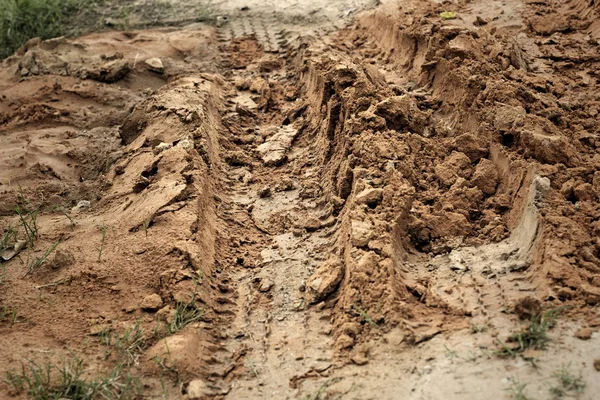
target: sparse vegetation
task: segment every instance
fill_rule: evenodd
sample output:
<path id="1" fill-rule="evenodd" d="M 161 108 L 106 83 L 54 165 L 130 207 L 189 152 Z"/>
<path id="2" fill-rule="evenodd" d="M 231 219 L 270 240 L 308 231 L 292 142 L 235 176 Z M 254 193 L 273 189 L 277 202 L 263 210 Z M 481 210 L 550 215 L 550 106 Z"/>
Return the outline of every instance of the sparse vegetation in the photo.
<path id="1" fill-rule="evenodd" d="M 39 210 L 34 210 L 30 212 L 21 208 L 22 207 L 17 206 L 16 211 L 19 217 L 20 221 L 25 233 L 26 238 L 29 248 L 33 248 L 35 241 L 38 237 L 37 217 Z"/>
<path id="2" fill-rule="evenodd" d="M 523 383 L 522 383 L 516 378 L 509 378 L 510 385 L 508 389 L 507 389 L 511 394 L 512 398 L 516 400 L 529 400 L 529 397 L 527 395 L 525 390 L 527 385 Z"/>
<path id="3" fill-rule="evenodd" d="M 258 371 L 254 362 L 252 359 L 246 357 L 246 366 L 250 369 L 253 374 L 255 378 L 259 379 L 259 376 Z"/>
<path id="4" fill-rule="evenodd" d="M 376 328 L 379 328 L 379 326 L 370 316 L 365 310 L 360 307 L 356 305 L 351 306 L 359 315 L 361 317 L 365 320 L 364 321 Z"/>
<path id="5" fill-rule="evenodd" d="M 444 346 L 444 347 L 446 351 L 446 357 L 452 361 L 453 363 L 454 359 L 459 358 L 458 353 L 454 350 L 450 349 L 445 343 Z"/>
<path id="6" fill-rule="evenodd" d="M 502 343 L 499 343 L 502 348 L 496 353 L 501 356 L 513 356 L 530 348 L 540 350 L 545 349 L 549 339 L 547 332 L 554 326 L 557 318 L 562 309 L 553 309 L 540 314 L 532 318 L 527 328 L 509 337 L 508 342 L 517 344 L 517 346 L 513 346 Z"/>
<path id="7" fill-rule="evenodd" d="M 126 328 L 124 332 L 119 336 L 115 336 L 111 330 L 106 330 L 99 335 L 101 343 L 109 347 L 114 347 L 119 353 L 119 359 L 128 365 L 134 364 L 138 364 L 140 354 L 145 350 L 147 342 L 147 338 L 143 330 L 140 325 L 139 321 L 138 321 L 130 328 Z M 107 351 L 107 359 L 110 355 L 112 351 Z"/>
<path id="8" fill-rule="evenodd" d="M 71 228 L 72 231 L 75 226 L 75 223 L 69 212 L 63 207 L 59 206 L 56 206 L 54 209 L 55 211 L 60 213 L 66 217 L 69 220 Z"/>
<path id="9" fill-rule="evenodd" d="M 198 321 L 203 317 L 203 313 L 196 303 L 195 299 L 194 297 L 190 303 L 177 302 L 175 313 L 173 319 L 167 328 L 169 334 L 175 333 L 182 329 L 187 325 L 194 322 Z"/>
<path id="10" fill-rule="evenodd" d="M 489 329 L 488 325 L 484 324 L 477 324 L 473 323 L 471 326 L 471 329 L 472 333 L 480 333 L 485 332 Z"/>
<path id="11" fill-rule="evenodd" d="M 0 240 L 0 253 L 4 252 L 6 250 L 12 249 L 17 239 L 17 230 L 12 226 L 7 226 L 9 227 L 5 228 L 4 233 L 1 239 Z M 1 259 L 0 262 L 2 261 Z"/>
<path id="12" fill-rule="evenodd" d="M 28 272 L 25 274 L 27 275 L 33 272 L 44 264 L 51 253 L 60 245 L 61 241 L 61 239 L 59 239 L 59 240 L 46 250 L 44 254 L 40 257 L 39 258 L 34 256 L 29 266 Z"/>
<path id="13" fill-rule="evenodd" d="M 147 236 L 148 238 L 148 230 L 150 226 L 152 221 L 151 216 L 143 221 L 143 226 L 146 238 Z"/>
<path id="14" fill-rule="evenodd" d="M 101 261 L 102 254 L 104 247 L 107 234 L 107 227 L 104 223 L 101 227 L 102 233 L 100 246 L 97 248 L 98 254 L 98 261 Z"/>
<path id="15" fill-rule="evenodd" d="M 0 264 L 0 286 L 4 284 L 4 280 L 6 275 L 6 265 L 4 264 Z"/>
<path id="16" fill-rule="evenodd" d="M 554 398 L 559 399 L 571 394 L 575 394 L 576 395 L 581 393 L 585 390 L 586 384 L 584 381 L 580 372 L 576 375 L 570 371 L 569 366 L 564 366 L 552 375 L 558 380 L 558 385 L 551 388 L 550 391 Z"/>
<path id="17" fill-rule="evenodd" d="M 42 365 L 32 361 L 22 365 L 20 371 L 7 372 L 5 380 L 13 389 L 16 394 L 26 393 L 32 400 L 44 400 L 65 398 L 83 400 L 90 400 L 101 398 L 109 400 L 115 399 L 130 399 L 135 398 L 139 391 L 139 386 L 137 380 L 124 372 L 121 365 L 116 367 L 105 375 L 94 378 L 86 378 L 82 359 L 74 357 L 61 365 L 49 363 Z"/>
<path id="18" fill-rule="evenodd" d="M 17 322 L 17 318 L 18 312 L 16 308 L 12 308 L 4 306 L 0 306 L 0 322 L 10 322 L 11 327 Z"/>
<path id="19" fill-rule="evenodd" d="M 327 388 L 327 382 L 326 382 L 320 386 L 316 392 L 312 394 L 305 397 L 305 400 L 318 400 L 320 399 L 322 394 L 325 393 L 325 389 Z"/>

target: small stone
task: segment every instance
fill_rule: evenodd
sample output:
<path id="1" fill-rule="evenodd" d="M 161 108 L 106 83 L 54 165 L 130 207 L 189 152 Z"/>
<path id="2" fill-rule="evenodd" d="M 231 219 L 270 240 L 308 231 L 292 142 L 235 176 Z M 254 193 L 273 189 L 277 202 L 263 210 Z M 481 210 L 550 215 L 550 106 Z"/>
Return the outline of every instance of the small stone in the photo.
<path id="1" fill-rule="evenodd" d="M 459 177 L 466 179 L 470 178 L 472 172 L 471 161 L 468 156 L 461 152 L 453 151 L 442 163 L 438 164 L 434 167 L 434 171 L 435 175 L 444 186 L 451 186 L 456 182 Z"/>
<path id="2" fill-rule="evenodd" d="M 106 17 L 103 22 L 106 26 L 111 27 L 117 26 L 121 23 L 120 22 L 118 19 L 110 17 Z"/>
<path id="3" fill-rule="evenodd" d="M 261 93 L 269 88 L 269 85 L 265 79 L 261 77 L 259 77 L 254 80 L 250 83 L 249 90 L 252 92 L 260 94 Z"/>
<path id="4" fill-rule="evenodd" d="M 309 279 L 306 286 L 308 290 L 308 301 L 313 304 L 323 300 L 334 292 L 343 278 L 344 274 L 344 269 L 342 263 L 336 258 L 331 258 L 323 263 L 313 274 Z"/>
<path id="5" fill-rule="evenodd" d="M 281 68 L 284 64 L 283 59 L 279 58 L 275 58 L 271 59 L 261 60 L 259 63 L 259 69 L 263 72 L 271 72 Z"/>
<path id="6" fill-rule="evenodd" d="M 345 334 L 341 334 L 337 339 L 335 345 L 336 349 L 340 350 L 349 348 L 353 346 L 355 342 L 353 338 Z"/>
<path id="7" fill-rule="evenodd" d="M 271 187 L 268 185 L 266 185 L 258 191 L 258 194 L 260 198 L 267 198 L 271 197 L 272 193 Z"/>
<path id="8" fill-rule="evenodd" d="M 337 196 L 332 196 L 331 199 L 331 204 L 333 205 L 334 209 L 338 210 L 342 208 L 345 203 L 345 200 Z"/>
<path id="9" fill-rule="evenodd" d="M 224 155 L 224 161 L 228 164 L 232 166 L 248 166 L 252 165 L 252 159 L 248 156 L 242 151 L 230 151 Z"/>
<path id="10" fill-rule="evenodd" d="M 597 370 L 595 371 L 600 371 L 600 359 L 595 359 L 593 363 L 594 367 Z"/>
<path id="11" fill-rule="evenodd" d="M 360 365 L 364 365 L 368 363 L 368 358 L 364 355 L 361 353 L 362 354 L 357 354 L 353 355 L 351 359 L 355 364 Z"/>
<path id="12" fill-rule="evenodd" d="M 188 383 L 186 389 L 187 399 L 191 400 L 202 399 L 207 398 L 207 396 L 211 395 L 211 392 L 206 384 L 203 380 L 197 379 L 198 380 L 193 380 Z"/>
<path id="13" fill-rule="evenodd" d="M 574 336 L 582 340 L 589 340 L 594 332 L 595 331 L 591 328 L 587 327 L 588 328 L 582 328 L 575 332 Z"/>
<path id="14" fill-rule="evenodd" d="M 188 304 L 192 302 L 194 298 L 194 294 L 191 291 L 187 290 L 180 290 L 173 294 L 173 299 L 177 302 L 184 304 Z"/>
<path id="15" fill-rule="evenodd" d="M 541 313 L 541 304 L 540 300 L 530 296 L 528 296 L 519 300 L 515 306 L 515 311 L 520 319 L 530 320 L 531 318 L 536 317 Z"/>
<path id="16" fill-rule="evenodd" d="M 152 294 L 148 296 L 147 296 L 143 299 L 142 300 L 139 307 L 145 310 L 157 310 L 163 306 L 163 302 L 161 296 L 157 294 Z"/>
<path id="17" fill-rule="evenodd" d="M 296 237 L 302 237 L 304 235 L 305 231 L 304 229 L 298 228 L 293 228 L 292 231 L 293 236 Z"/>
<path id="18" fill-rule="evenodd" d="M 577 185 L 573 190 L 573 192 L 574 196 L 577 201 L 593 201 L 595 196 L 594 195 L 594 190 L 592 185 L 588 183 L 584 183 Z"/>
<path id="19" fill-rule="evenodd" d="M 70 266 L 75 263 L 75 259 L 73 255 L 70 251 L 64 250 L 57 250 L 54 256 L 54 260 L 52 264 L 52 269 L 58 269 Z"/>
<path id="20" fill-rule="evenodd" d="M 157 154 L 158 154 L 166 150 L 171 148 L 172 146 L 171 144 L 163 142 L 160 143 L 154 147 L 154 153 Z"/>
<path id="21" fill-rule="evenodd" d="M 473 25 L 478 26 L 482 26 L 487 24 L 488 22 L 481 17 L 482 16 L 477 16 L 475 22 L 474 20 Z"/>
<path id="22" fill-rule="evenodd" d="M 308 231 L 315 231 L 321 228 L 321 223 L 319 219 L 313 216 L 311 216 L 306 219 L 306 220 L 302 222 L 302 226 Z"/>
<path id="23" fill-rule="evenodd" d="M 293 302 L 292 309 L 295 311 L 301 311 L 305 309 L 306 308 L 305 305 L 304 299 L 298 299 Z"/>
<path id="24" fill-rule="evenodd" d="M 277 184 L 275 189 L 279 192 L 286 191 L 290 191 L 295 189 L 295 185 L 293 181 L 289 179 L 284 179 L 279 183 Z"/>
<path id="25" fill-rule="evenodd" d="M 89 331 L 90 336 L 98 336 L 105 333 L 110 331 L 111 327 L 107 324 L 99 324 L 92 326 Z"/>
<path id="26" fill-rule="evenodd" d="M 184 148 L 185 150 L 189 150 L 193 148 L 194 146 L 192 141 L 186 138 L 182 140 L 177 143 L 177 146 Z"/>
<path id="27" fill-rule="evenodd" d="M 351 223 L 351 241 L 353 246 L 358 247 L 366 247 L 373 236 L 373 228 L 372 224 L 368 221 L 361 221 L 353 220 Z"/>
<path id="28" fill-rule="evenodd" d="M 135 303 L 131 303 L 123 306 L 122 311 L 124 311 L 126 313 L 131 313 L 137 310 L 137 305 L 136 307 Z"/>
<path id="29" fill-rule="evenodd" d="M 292 144 L 298 133 L 298 130 L 288 125 L 289 126 L 282 126 L 277 128 L 276 132 L 263 143 L 258 146 L 257 150 L 264 164 L 268 166 L 279 166 L 287 160 L 287 154 Z"/>
<path id="30" fill-rule="evenodd" d="M 259 291 L 264 293 L 270 291 L 274 285 L 274 282 L 267 278 L 263 278 L 261 281 L 261 284 L 259 288 Z"/>
<path id="31" fill-rule="evenodd" d="M 215 25 L 219 28 L 226 24 L 228 21 L 228 17 L 224 16 L 217 16 L 215 19 Z"/>
<path id="32" fill-rule="evenodd" d="M 239 90 L 248 90 L 251 84 L 252 83 L 250 79 L 247 78 L 237 77 L 234 82 L 235 87 Z"/>
<path id="33" fill-rule="evenodd" d="M 567 300 L 575 297 L 575 292 L 571 289 L 567 287 L 562 287 L 558 289 L 557 294 L 557 295 L 560 300 Z"/>
<path id="34" fill-rule="evenodd" d="M 84 200 L 82 200 L 78 202 L 76 206 L 71 209 L 72 212 L 74 213 L 78 213 L 83 210 L 88 209 L 89 209 L 91 204 L 90 201 Z"/>
<path id="35" fill-rule="evenodd" d="M 484 194 L 489 195 L 493 194 L 496 190 L 499 180 L 499 176 L 495 164 L 491 161 L 487 159 L 481 159 L 476 168 L 471 180 L 472 183 L 481 190 Z"/>
<path id="36" fill-rule="evenodd" d="M 522 353 L 522 357 L 525 359 L 537 359 L 539 358 L 544 354 L 543 351 L 530 348 L 528 349 L 527 349 Z"/>
<path id="37" fill-rule="evenodd" d="M 152 58 L 145 60 L 146 68 L 150 71 L 155 72 L 160 74 L 164 73 L 164 67 L 163 63 L 160 58 Z"/>
<path id="38" fill-rule="evenodd" d="M 362 191 L 356 195 L 356 202 L 359 204 L 366 204 L 371 207 L 375 207 L 382 201 L 383 197 L 383 189 L 367 188 Z"/>
<path id="39" fill-rule="evenodd" d="M 156 316 L 158 320 L 168 322 L 166 323 L 171 323 L 174 319 L 177 311 L 170 306 L 168 305 L 156 312 Z"/>

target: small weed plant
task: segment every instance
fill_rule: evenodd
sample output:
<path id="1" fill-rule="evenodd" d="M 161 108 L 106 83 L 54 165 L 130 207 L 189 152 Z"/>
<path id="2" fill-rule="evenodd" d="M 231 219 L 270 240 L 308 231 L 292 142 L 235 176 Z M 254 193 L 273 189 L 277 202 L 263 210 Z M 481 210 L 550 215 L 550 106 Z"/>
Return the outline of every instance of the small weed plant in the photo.
<path id="1" fill-rule="evenodd" d="M 510 392 L 511 396 L 514 400 L 529 400 L 525 389 L 527 385 L 521 382 L 516 378 L 510 378 L 509 381 L 510 385 L 507 390 Z"/>
<path id="2" fill-rule="evenodd" d="M 516 347 L 500 343 L 501 347 L 497 354 L 501 356 L 513 356 L 528 349 L 542 350 L 546 348 L 547 344 L 550 340 L 547 332 L 554 326 L 559 315 L 562 309 L 554 309 L 545 312 L 533 317 L 526 329 L 514 334 L 509 337 L 508 342 L 517 343 Z"/>
<path id="3" fill-rule="evenodd" d="M 558 380 L 558 384 L 549 390 L 555 399 L 560 399 L 570 395 L 576 395 L 580 394 L 585 390 L 586 384 L 583 379 L 580 371 L 579 374 L 573 374 L 568 365 L 563 367 L 552 375 Z"/>
<path id="4" fill-rule="evenodd" d="M 98 261 L 101 261 L 102 255 L 103 249 L 104 251 L 105 242 L 107 234 L 107 227 L 104 223 L 101 227 L 101 229 L 102 233 L 100 246 L 97 248 L 98 254 Z"/>

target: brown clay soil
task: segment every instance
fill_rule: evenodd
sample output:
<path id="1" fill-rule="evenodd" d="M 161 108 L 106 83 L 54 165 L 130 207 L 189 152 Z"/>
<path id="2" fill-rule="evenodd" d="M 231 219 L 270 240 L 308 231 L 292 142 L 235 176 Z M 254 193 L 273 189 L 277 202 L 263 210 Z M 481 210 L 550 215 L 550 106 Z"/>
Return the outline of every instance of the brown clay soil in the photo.
<path id="1" fill-rule="evenodd" d="M 0 372 L 19 371 L 23 362 L 60 363 L 74 355 L 83 361 L 86 377 L 100 376 L 118 365 L 141 383 L 139 399 L 495 399 L 516 397 L 521 383 L 528 399 L 551 399 L 560 368 L 569 368 L 586 386 L 566 395 L 593 400 L 600 392 L 600 202 L 600 6 L 596 0 L 476 0 L 466 1 L 392 0 L 384 1 L 249 2 L 221 2 L 229 21 L 141 31 L 105 32 L 74 39 L 33 40 L 1 64 L 0 73 L 0 226 L 3 230 L 0 293 Z M 548 342 L 528 348 L 510 339 L 552 309 L 558 315 L 555 326 L 547 328 Z M 2 381 L 0 398 L 29 398 Z M 22 218 L 38 232 L 29 243 Z M 192 313 L 191 321 L 177 325 L 182 309 Z M 133 344 L 126 333 L 138 330 Z"/>

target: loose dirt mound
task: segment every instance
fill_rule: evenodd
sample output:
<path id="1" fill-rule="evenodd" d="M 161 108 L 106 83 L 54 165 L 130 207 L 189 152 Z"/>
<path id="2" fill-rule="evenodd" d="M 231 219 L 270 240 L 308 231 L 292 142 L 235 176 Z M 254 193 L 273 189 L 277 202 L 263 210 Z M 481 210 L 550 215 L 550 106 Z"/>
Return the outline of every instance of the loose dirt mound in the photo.
<path id="1" fill-rule="evenodd" d="M 74 40 L 32 41 L 0 69 L 0 214 L 3 227 L 0 326 L 2 371 L 15 371 L 26 359 L 59 364 L 71 353 L 83 360 L 86 378 L 104 376 L 115 368 L 136 378 L 141 398 L 500 398 L 526 381 L 534 398 L 549 398 L 554 373 L 568 362 L 588 385 L 580 396 L 591 399 L 596 391 L 600 289 L 600 172 L 598 110 L 598 7 L 588 2 L 472 2 L 444 6 L 423 0 L 390 2 L 358 16 L 353 25 L 327 37 L 315 22 L 318 39 L 293 37 L 283 46 L 273 46 L 268 36 L 241 34 L 234 25 L 101 34 Z M 11 394 L 26 396 L 27 389 L 10 380 L 2 389 Z M 136 387 L 122 386 L 116 395 L 135 397 Z"/>

